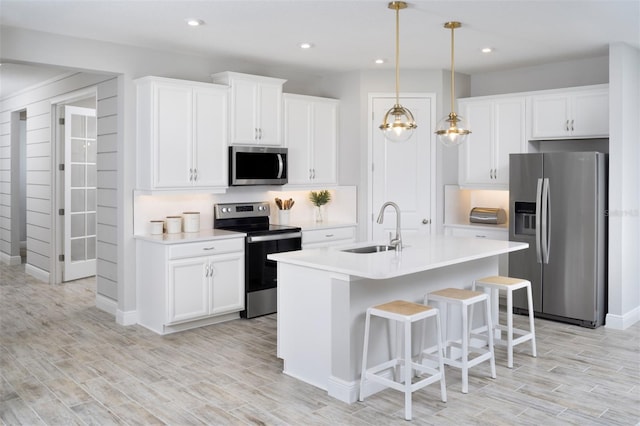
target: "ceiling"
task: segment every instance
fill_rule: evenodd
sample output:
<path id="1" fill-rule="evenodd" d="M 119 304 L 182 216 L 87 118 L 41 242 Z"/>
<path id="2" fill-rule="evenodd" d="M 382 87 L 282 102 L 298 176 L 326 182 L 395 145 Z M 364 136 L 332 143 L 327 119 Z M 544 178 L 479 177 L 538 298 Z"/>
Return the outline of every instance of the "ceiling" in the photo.
<path id="1" fill-rule="evenodd" d="M 0 25 L 204 56 L 220 55 L 282 67 L 319 72 L 336 72 L 371 69 L 393 69 L 395 50 L 395 12 L 387 8 L 387 1 L 347 0 L 341 2 L 328 0 L 171 0 L 161 1 L 139 0 L 0 0 Z M 455 32 L 455 57 L 456 71 L 473 74 L 573 59 L 607 55 L 609 43 L 624 42 L 640 49 L 640 0 L 507 0 L 497 1 L 475 0 L 408 0 L 409 8 L 400 11 L 400 69 L 450 69 L 450 31 L 443 28 L 443 22 L 454 20 L 462 22 L 462 27 Z M 17 76 L 27 77 L 29 69 L 22 66 L 17 72 L 5 61 L 1 69 L 0 97 L 18 89 Z M 186 26 L 187 17 L 205 20 L 205 25 L 198 27 Z M 297 45 L 305 40 L 314 44 L 312 49 L 302 50 Z M 492 47 L 494 52 L 486 55 L 479 51 L 484 47 Z M 375 58 L 385 58 L 387 62 L 381 65 L 373 64 Z M 47 70 L 54 74 L 61 71 Z"/>

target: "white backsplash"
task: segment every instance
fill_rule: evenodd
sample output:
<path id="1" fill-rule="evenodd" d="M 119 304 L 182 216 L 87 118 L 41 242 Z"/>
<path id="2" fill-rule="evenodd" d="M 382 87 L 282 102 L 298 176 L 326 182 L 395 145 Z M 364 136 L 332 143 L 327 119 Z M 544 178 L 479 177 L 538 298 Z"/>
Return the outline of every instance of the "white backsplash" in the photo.
<path id="1" fill-rule="evenodd" d="M 469 214 L 472 208 L 477 207 L 483 207 L 500 208 L 504 209 L 509 217 L 509 192 L 497 190 L 475 190 L 461 189 L 456 185 L 445 185 L 445 199 L 444 214 L 445 224 L 469 224 Z"/>
<path id="2" fill-rule="evenodd" d="M 205 193 L 183 194 L 150 195 L 134 193 L 134 234 L 149 234 L 150 220 L 164 220 L 168 216 L 182 215 L 183 212 L 200 212 L 200 229 L 209 229 L 213 228 L 213 205 L 219 203 L 250 202 L 269 201 L 271 208 L 270 222 L 278 224 L 278 209 L 275 203 L 275 198 L 287 199 L 291 198 L 296 201 L 290 212 L 290 225 L 304 226 L 313 223 L 313 204 L 308 200 L 309 190 L 269 190 L 277 187 L 236 187 L 230 188 L 226 194 L 211 194 Z M 356 210 L 357 196 L 356 186 L 340 186 L 329 189 L 332 195 L 332 200 L 325 206 L 329 223 L 341 224 L 346 223 L 355 224 L 357 220 Z"/>

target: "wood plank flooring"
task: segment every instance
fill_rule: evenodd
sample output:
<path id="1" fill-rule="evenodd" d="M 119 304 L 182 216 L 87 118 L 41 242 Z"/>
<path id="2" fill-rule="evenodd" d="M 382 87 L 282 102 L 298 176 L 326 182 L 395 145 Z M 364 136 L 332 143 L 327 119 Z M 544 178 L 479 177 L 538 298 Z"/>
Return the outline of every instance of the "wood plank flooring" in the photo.
<path id="1" fill-rule="evenodd" d="M 92 279 L 80 280 L 57 286 L 41 283 L 23 273 L 24 266 L 0 266 L 0 423 L 8 425 L 163 425 L 395 425 L 404 425 L 402 394 L 390 389 L 351 405 L 337 401 L 320 390 L 282 374 L 282 361 L 276 358 L 276 315 L 234 321 L 162 337 L 139 326 L 119 326 L 111 316 L 95 308 L 95 285 Z M 468 395 L 462 395 L 459 370 L 446 368 L 448 403 L 440 402 L 438 386 L 430 386 L 414 394 L 413 424 L 456 425 L 634 425 L 640 423 L 640 323 L 622 332 L 601 327 L 594 330 L 536 319 L 538 358 L 531 358 L 527 343 L 516 348 L 513 370 L 506 368 L 506 351 L 497 347 L 497 379 L 489 379 L 488 364 L 471 369 Z M 525 317 L 517 317 L 517 324 L 524 326 Z"/>

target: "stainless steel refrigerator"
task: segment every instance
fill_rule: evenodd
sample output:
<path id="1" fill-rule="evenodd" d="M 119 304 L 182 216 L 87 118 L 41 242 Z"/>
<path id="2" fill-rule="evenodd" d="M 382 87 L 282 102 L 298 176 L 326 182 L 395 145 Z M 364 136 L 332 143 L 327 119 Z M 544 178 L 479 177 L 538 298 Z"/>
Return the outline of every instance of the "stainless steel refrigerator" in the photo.
<path id="1" fill-rule="evenodd" d="M 534 314 L 539 317 L 571 323 L 593 328 L 603 325 L 606 311 L 607 263 L 606 254 L 607 246 L 606 237 L 607 175 L 606 154 L 594 152 L 550 152 L 552 153 L 510 154 L 510 240 L 530 243 L 528 249 L 509 254 L 509 276 L 529 279 L 532 284 Z M 527 313 L 526 293 L 517 291 L 514 295 L 514 312 Z"/>

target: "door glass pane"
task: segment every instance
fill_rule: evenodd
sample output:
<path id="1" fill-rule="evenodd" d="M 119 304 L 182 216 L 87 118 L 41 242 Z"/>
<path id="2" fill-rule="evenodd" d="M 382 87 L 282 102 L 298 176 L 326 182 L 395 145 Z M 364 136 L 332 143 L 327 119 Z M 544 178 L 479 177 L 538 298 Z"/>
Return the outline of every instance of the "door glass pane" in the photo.
<path id="1" fill-rule="evenodd" d="M 97 224 L 96 215 L 95 213 L 88 213 L 86 216 L 87 221 L 86 222 L 87 231 L 86 235 L 96 235 L 96 228 Z"/>
<path id="2" fill-rule="evenodd" d="M 71 188 L 86 187 L 85 180 L 85 165 L 72 164 L 71 167 Z"/>
<path id="3" fill-rule="evenodd" d="M 86 185 L 88 187 L 96 187 L 97 185 L 97 176 L 96 165 L 94 164 L 88 164 L 86 167 L 86 174 L 87 178 Z"/>
<path id="4" fill-rule="evenodd" d="M 85 195 L 86 189 L 71 189 L 71 212 L 85 212 Z"/>
<path id="5" fill-rule="evenodd" d="M 95 189 L 88 189 L 86 192 L 87 201 L 86 206 L 86 211 L 96 211 L 97 209 L 96 196 L 97 190 Z"/>
<path id="6" fill-rule="evenodd" d="M 86 218 L 84 214 L 75 214 L 71 216 L 71 238 L 85 236 L 85 220 Z"/>
<path id="7" fill-rule="evenodd" d="M 72 114 L 72 119 L 71 136 L 74 137 L 82 137 L 82 138 L 86 137 L 86 121 L 84 116 L 80 115 Z"/>
<path id="8" fill-rule="evenodd" d="M 90 237 L 88 238 L 87 239 L 87 259 L 95 259 L 96 257 L 96 238 L 94 237 Z"/>
<path id="9" fill-rule="evenodd" d="M 85 162 L 85 139 L 71 139 L 71 162 Z"/>
<path id="10" fill-rule="evenodd" d="M 89 117 L 88 115 L 87 120 L 87 138 L 94 139 L 98 138 L 97 137 L 97 121 L 96 117 Z"/>
<path id="11" fill-rule="evenodd" d="M 86 259 L 85 253 L 85 249 L 86 239 L 84 238 L 80 238 L 71 240 L 71 262 L 77 261 L 81 261 Z"/>
<path id="12" fill-rule="evenodd" d="M 96 163 L 97 161 L 97 142 L 94 140 L 88 140 L 86 146 L 86 154 L 87 156 L 86 161 L 90 163 Z"/>

